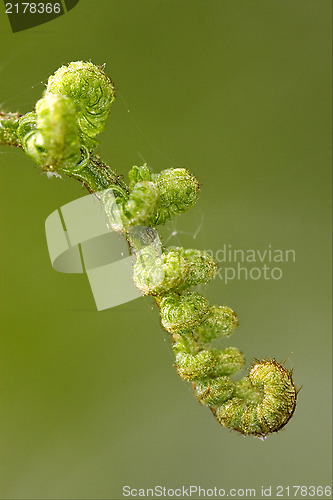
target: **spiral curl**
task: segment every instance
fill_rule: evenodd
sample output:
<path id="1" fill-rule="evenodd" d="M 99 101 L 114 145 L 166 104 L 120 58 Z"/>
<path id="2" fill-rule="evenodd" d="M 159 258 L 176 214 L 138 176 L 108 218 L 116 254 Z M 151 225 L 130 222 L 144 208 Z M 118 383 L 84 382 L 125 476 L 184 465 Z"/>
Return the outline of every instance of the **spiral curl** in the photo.
<path id="1" fill-rule="evenodd" d="M 207 283 L 214 277 L 217 269 L 217 263 L 210 255 L 203 251 L 191 249 L 186 250 L 181 248 L 177 248 L 166 251 L 160 256 L 151 248 L 145 248 L 141 253 L 140 258 L 137 259 L 133 269 L 134 280 L 137 287 L 147 295 L 159 295 L 171 291 L 180 291 L 191 286 Z"/>
<path id="2" fill-rule="evenodd" d="M 160 310 L 162 326 L 173 335 L 173 348 L 176 358 L 176 368 L 178 373 L 184 380 L 192 382 L 196 396 L 200 403 L 209 407 L 221 425 L 234 429 L 245 435 L 253 435 L 262 438 L 283 428 L 293 415 L 296 405 L 297 391 L 292 378 L 292 372 L 287 370 L 275 360 L 256 361 L 247 377 L 234 382 L 230 376 L 236 374 L 245 364 L 244 354 L 235 347 L 228 347 L 222 350 L 213 347 L 212 342 L 219 337 L 228 337 L 238 325 L 236 313 L 226 306 L 209 306 L 208 301 L 196 292 L 185 291 L 182 295 L 169 293 L 157 299 Z"/>
<path id="3" fill-rule="evenodd" d="M 177 293 L 169 293 L 158 299 L 158 303 L 160 308 L 161 322 L 164 328 L 171 333 L 178 333 L 201 324 L 208 314 L 209 312 L 209 304 L 208 300 L 197 292 L 187 292 L 181 295 Z"/>
<path id="4" fill-rule="evenodd" d="M 157 190 L 158 194 L 158 201 L 154 209 L 150 213 L 146 220 L 146 224 L 154 227 L 158 225 L 163 224 L 167 221 L 174 215 L 178 215 L 185 212 L 194 205 L 198 198 L 199 192 L 199 184 L 194 175 L 184 168 L 172 168 L 163 171 L 155 175 L 145 163 L 142 167 L 134 166 L 129 173 L 130 185 L 130 189 L 133 189 L 138 182 L 152 182 Z"/>
<path id="5" fill-rule="evenodd" d="M 115 93 L 113 84 L 110 78 L 106 75 L 101 67 L 96 66 L 90 62 L 77 61 L 61 67 L 48 79 L 46 91 L 49 93 L 67 96 L 72 102 L 75 108 L 78 123 L 81 134 L 81 139 L 83 144 L 90 149 L 97 145 L 96 135 L 103 131 L 107 119 L 110 111 L 111 105 L 115 97 Z"/>
<path id="6" fill-rule="evenodd" d="M 189 266 L 187 261 L 176 251 L 171 251 L 161 254 L 153 247 L 149 246 L 142 250 L 139 254 L 133 268 L 133 276 L 136 286 L 146 295 L 159 295 L 164 292 L 169 291 L 178 287 L 184 282 L 189 271 Z"/>
<path id="7" fill-rule="evenodd" d="M 19 146 L 46 172 L 56 171 L 77 179 L 92 193 L 96 193 L 104 207 L 108 225 L 126 236 L 135 260 L 133 267 L 133 278 L 136 285 L 144 294 L 154 296 L 160 312 L 162 326 L 171 334 L 177 372 L 185 380 L 192 383 L 196 397 L 202 405 L 208 406 L 220 424 L 246 435 L 253 435 L 262 438 L 283 428 L 294 414 L 298 392 L 293 381 L 292 374 L 274 359 L 255 361 L 248 375 L 238 380 L 231 379 L 245 364 L 244 354 L 234 346 L 218 350 L 214 345 L 216 339 L 229 337 L 238 325 L 237 314 L 227 306 L 210 305 L 207 299 L 196 291 L 190 291 L 191 287 L 206 284 L 216 275 L 217 263 L 203 250 L 177 248 L 170 250 L 162 249 L 154 244 L 141 246 L 141 236 L 129 231 L 139 225 L 155 227 L 184 212 L 195 204 L 199 194 L 199 182 L 187 169 L 174 168 L 155 173 L 146 165 L 132 167 L 129 173 L 129 185 L 93 152 L 98 143 L 96 137 L 104 128 L 114 97 L 113 83 L 102 68 L 89 62 L 77 61 L 61 67 L 49 78 L 44 96 L 37 102 L 35 110 L 24 115 L 0 112 L 0 144 Z"/>
<path id="8" fill-rule="evenodd" d="M 263 437 L 270 433 L 278 431 L 285 426 L 292 416 L 295 410 L 297 395 L 297 391 L 292 379 L 292 373 L 279 364 L 274 360 L 265 360 L 255 363 L 251 370 L 248 378 L 244 378 L 235 388 L 235 397 L 225 402 L 214 411 L 219 422 L 224 426 L 233 428 L 244 434 L 253 434 L 260 437 Z M 255 399 L 259 401 L 252 401 Z"/>
<path id="9" fill-rule="evenodd" d="M 18 133 L 23 148 L 28 156 L 30 157 L 45 170 L 50 171 L 67 170 L 65 169 L 77 168 L 80 163 L 82 154 L 76 115 L 74 107 L 70 99 L 61 95 L 55 95 L 46 93 L 43 98 L 38 101 L 34 112 L 24 116 L 19 122 Z"/>

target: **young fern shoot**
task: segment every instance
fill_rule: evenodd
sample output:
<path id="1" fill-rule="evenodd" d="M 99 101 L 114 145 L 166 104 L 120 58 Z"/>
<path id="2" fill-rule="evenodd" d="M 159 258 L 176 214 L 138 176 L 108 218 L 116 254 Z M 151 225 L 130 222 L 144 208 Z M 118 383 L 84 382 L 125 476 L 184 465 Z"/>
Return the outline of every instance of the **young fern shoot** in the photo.
<path id="1" fill-rule="evenodd" d="M 264 437 L 283 428 L 293 415 L 296 406 L 297 392 L 291 373 L 274 359 L 255 360 L 248 375 L 236 381 L 232 378 L 245 364 L 244 354 L 235 347 L 216 349 L 212 343 L 215 339 L 230 336 L 238 324 L 236 313 L 227 306 L 210 305 L 207 299 L 191 288 L 210 282 L 217 270 L 217 262 L 203 250 L 178 248 L 157 252 L 152 246 L 141 248 L 130 234 L 130 229 L 136 226 L 156 227 L 193 206 L 199 196 L 199 182 L 188 170 L 181 168 L 170 168 L 155 175 L 147 165 L 131 167 L 128 184 L 95 154 L 98 135 L 104 128 L 114 97 L 113 83 L 102 68 L 88 62 L 77 61 L 61 67 L 49 79 L 43 96 L 36 104 L 34 110 L 22 116 L 16 113 L 0 112 L 0 144 L 20 147 L 44 172 L 70 176 L 78 180 L 92 193 L 97 193 L 108 216 L 108 222 L 113 229 L 124 234 L 134 257 L 133 280 L 142 293 L 153 297 L 159 309 L 162 327 L 171 334 L 177 372 L 185 380 L 190 382 L 200 403 L 209 407 L 220 424 L 246 435 Z M 112 190 L 113 196 L 108 196 L 108 190 Z"/>

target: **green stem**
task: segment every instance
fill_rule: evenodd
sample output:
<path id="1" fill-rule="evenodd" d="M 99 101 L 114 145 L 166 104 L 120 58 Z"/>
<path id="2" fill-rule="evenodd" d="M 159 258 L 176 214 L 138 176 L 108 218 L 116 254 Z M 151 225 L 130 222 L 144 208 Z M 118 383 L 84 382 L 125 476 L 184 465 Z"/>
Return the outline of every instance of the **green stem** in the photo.
<path id="1" fill-rule="evenodd" d="M 122 176 L 119 175 L 113 170 L 96 155 L 92 155 L 90 159 L 89 164 L 77 172 L 71 171 L 65 172 L 70 176 L 82 182 L 91 194 L 101 190 L 112 188 L 117 196 L 118 194 L 120 197 L 127 198 L 129 193 L 129 188 L 123 180 Z"/>

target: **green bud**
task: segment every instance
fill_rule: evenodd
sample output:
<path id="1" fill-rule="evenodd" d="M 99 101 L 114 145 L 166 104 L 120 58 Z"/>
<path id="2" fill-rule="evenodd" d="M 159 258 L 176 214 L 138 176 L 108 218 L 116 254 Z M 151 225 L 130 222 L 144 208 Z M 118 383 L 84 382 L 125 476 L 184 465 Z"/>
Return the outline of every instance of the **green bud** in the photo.
<path id="1" fill-rule="evenodd" d="M 148 246 L 141 251 L 133 268 L 133 275 L 136 286 L 146 295 L 160 295 L 166 293 L 180 285 L 184 280 L 188 272 L 188 266 L 187 261 L 180 256 L 177 252 L 171 251 L 158 255 L 156 251 L 152 246 Z"/>
<path id="2" fill-rule="evenodd" d="M 78 62 L 72 62 L 67 66 L 63 66 L 58 69 L 55 74 L 49 77 L 47 85 L 47 93 L 65 95 L 73 102 L 81 134 L 81 140 L 89 149 L 95 147 L 97 143 L 95 136 L 103 130 L 110 111 L 111 105 L 114 99 L 114 88 L 111 79 L 106 75 L 101 67 L 96 66 L 90 62 L 76 61 Z"/>
<path id="3" fill-rule="evenodd" d="M 181 295 L 174 293 L 167 294 L 161 298 L 157 299 L 160 307 L 161 319 L 163 327 L 168 331 L 172 333 L 177 333 L 199 325 L 206 317 L 209 311 L 209 304 L 208 300 L 197 292 L 188 292 Z"/>
<path id="4" fill-rule="evenodd" d="M 214 369 L 214 357 L 210 351 L 203 350 L 198 353 L 194 355 L 188 354 L 178 353 L 176 357 L 176 364 L 177 370 L 179 375 L 186 380 L 193 381 L 199 379 L 204 378 L 210 374 Z"/>
<path id="5" fill-rule="evenodd" d="M 130 191 L 128 199 L 123 204 L 124 225 L 127 227 L 130 226 L 144 225 L 151 212 L 154 210 L 158 202 L 159 196 L 156 187 L 153 182 L 143 181 L 135 184 L 131 191 Z"/>
<path id="6" fill-rule="evenodd" d="M 195 329 L 194 332 L 195 337 L 202 343 L 211 343 L 215 338 L 224 337 L 229 337 L 238 325 L 238 320 L 235 312 L 230 308 L 226 306 L 214 306 L 216 305 L 210 307 L 209 313 L 204 322 Z"/>
<path id="7" fill-rule="evenodd" d="M 208 283 L 215 276 L 217 269 L 217 262 L 205 251 L 193 249 L 176 248 L 175 250 L 179 252 L 181 256 L 185 258 L 188 262 L 189 266 L 189 272 L 187 277 L 183 284 L 183 288 L 187 288 L 189 287 Z"/>
<path id="8" fill-rule="evenodd" d="M 129 172 L 128 177 L 129 175 L 130 185 L 130 189 L 132 189 L 136 183 L 143 181 L 152 181 L 152 174 L 147 164 L 143 164 L 145 165 L 139 167 L 137 166 L 133 166 Z"/>
<path id="9" fill-rule="evenodd" d="M 163 224 L 170 219 L 172 215 L 177 215 L 184 212 L 195 204 L 197 200 L 199 192 L 199 184 L 196 178 L 189 172 L 185 169 L 181 168 L 165 170 L 158 174 L 153 174 L 152 179 L 156 184 L 160 198 L 160 203 L 158 209 L 151 215 L 151 224 L 153 225 Z"/>
<path id="10" fill-rule="evenodd" d="M 75 168 L 81 160 L 81 153 L 79 135 L 75 111 L 70 99 L 59 95 L 45 94 L 43 98 L 38 101 L 36 105 L 36 113 L 31 113 L 21 119 L 19 133 L 22 138 L 22 146 L 27 154 L 38 164 L 42 166 L 44 170 L 55 171 L 62 169 L 66 169 Z"/>

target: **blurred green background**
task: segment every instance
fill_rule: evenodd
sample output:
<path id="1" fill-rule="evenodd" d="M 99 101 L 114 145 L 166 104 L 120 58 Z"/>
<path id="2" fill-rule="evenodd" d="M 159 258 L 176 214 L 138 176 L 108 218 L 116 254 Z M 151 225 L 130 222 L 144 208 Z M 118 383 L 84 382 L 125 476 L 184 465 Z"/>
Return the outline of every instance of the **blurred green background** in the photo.
<path id="1" fill-rule="evenodd" d="M 219 426 L 208 409 L 197 404 L 190 386 L 176 375 L 168 336 L 160 328 L 158 312 L 148 297 L 97 313 L 86 275 L 59 274 L 51 268 L 45 240 L 44 223 L 48 215 L 59 207 L 87 193 L 76 180 L 47 179 L 20 150 L 0 147 L 1 217 L 1 341 L 0 494 L 2 499 L 122 499 L 122 487 L 145 488 L 160 485 L 170 488 L 200 484 L 202 488 L 256 488 L 256 498 L 261 498 L 261 486 L 276 488 L 297 485 L 328 486 L 331 482 L 331 222 L 330 218 L 331 124 L 330 46 L 331 28 L 330 1 L 212 0 L 84 0 L 60 19 L 13 35 L 2 4 L 0 10 L 0 102 L 4 110 L 28 112 L 41 95 L 48 76 L 60 66 L 73 60 L 90 60 L 103 65 L 115 83 L 118 94 L 99 148 L 102 158 L 124 175 L 132 165 L 146 162 L 156 171 L 172 167 L 190 168 L 203 185 L 198 205 L 160 231 L 167 243 L 216 251 L 226 245 L 241 249 L 295 249 L 296 262 L 277 264 L 284 271 L 281 280 L 234 279 L 227 284 L 218 276 L 204 291 L 212 303 L 227 304 L 238 312 L 240 326 L 226 344 L 242 348 L 250 365 L 253 358 L 274 357 L 294 372 L 295 383 L 301 388 L 296 413 L 284 430 L 264 440 L 244 437 Z"/>

